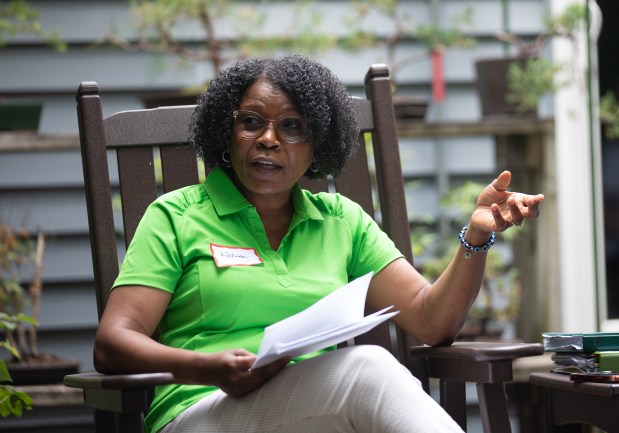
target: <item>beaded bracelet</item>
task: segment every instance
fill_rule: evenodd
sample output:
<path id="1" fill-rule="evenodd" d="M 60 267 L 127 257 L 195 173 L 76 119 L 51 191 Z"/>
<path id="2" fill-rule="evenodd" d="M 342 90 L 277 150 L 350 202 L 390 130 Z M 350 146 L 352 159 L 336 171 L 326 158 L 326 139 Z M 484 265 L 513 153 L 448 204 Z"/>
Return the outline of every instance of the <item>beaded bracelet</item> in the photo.
<path id="1" fill-rule="evenodd" d="M 496 235 L 495 231 L 491 232 L 490 237 L 487 243 L 481 246 L 473 246 L 468 243 L 464 238 L 465 233 L 468 228 L 468 225 L 465 225 L 459 233 L 458 237 L 462 246 L 467 250 L 465 254 L 465 258 L 467 259 L 471 257 L 471 252 L 475 252 L 475 253 L 488 251 L 493 245 L 496 239 Z"/>

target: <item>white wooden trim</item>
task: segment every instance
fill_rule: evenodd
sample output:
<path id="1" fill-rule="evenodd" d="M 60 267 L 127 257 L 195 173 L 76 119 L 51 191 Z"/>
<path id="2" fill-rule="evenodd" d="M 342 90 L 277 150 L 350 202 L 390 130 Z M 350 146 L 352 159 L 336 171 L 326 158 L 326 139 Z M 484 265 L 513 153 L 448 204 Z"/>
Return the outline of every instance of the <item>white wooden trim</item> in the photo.
<path id="1" fill-rule="evenodd" d="M 590 332 L 598 330 L 597 295 L 604 292 L 604 287 L 599 287 L 599 281 L 603 281 L 603 273 L 598 280 L 596 276 L 602 265 L 596 259 L 596 252 L 600 251 L 600 242 L 593 241 L 602 239 L 603 228 L 599 226 L 596 233 L 594 223 L 601 212 L 601 205 L 593 191 L 600 188 L 599 176 L 593 176 L 592 167 L 599 172 L 599 137 L 592 144 L 589 135 L 588 91 L 586 86 L 587 55 L 583 34 L 575 52 L 569 41 L 555 40 L 552 44 L 554 62 L 573 64 L 576 78 L 570 86 L 557 92 L 555 96 L 555 131 L 557 190 L 557 206 L 559 242 L 558 258 L 560 262 L 561 312 L 561 332 Z M 557 14 L 575 0 L 551 0 L 551 12 Z M 597 256 L 602 262 L 603 253 Z M 578 0 L 584 5 L 585 0 Z"/>

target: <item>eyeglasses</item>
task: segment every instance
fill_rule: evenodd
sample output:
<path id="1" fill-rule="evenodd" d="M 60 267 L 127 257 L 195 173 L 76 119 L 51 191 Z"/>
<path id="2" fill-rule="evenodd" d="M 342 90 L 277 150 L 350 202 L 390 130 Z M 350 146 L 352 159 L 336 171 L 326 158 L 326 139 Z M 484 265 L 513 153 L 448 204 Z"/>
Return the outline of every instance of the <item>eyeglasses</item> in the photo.
<path id="1" fill-rule="evenodd" d="M 307 125 L 303 119 L 299 117 L 284 117 L 274 120 L 265 118 L 258 113 L 252 111 L 242 110 L 237 110 L 233 112 L 234 124 L 241 136 L 245 138 L 255 139 L 263 135 L 267 129 L 269 124 L 273 124 L 277 138 L 282 142 L 292 144 L 301 142 L 307 139 L 308 135 Z"/>

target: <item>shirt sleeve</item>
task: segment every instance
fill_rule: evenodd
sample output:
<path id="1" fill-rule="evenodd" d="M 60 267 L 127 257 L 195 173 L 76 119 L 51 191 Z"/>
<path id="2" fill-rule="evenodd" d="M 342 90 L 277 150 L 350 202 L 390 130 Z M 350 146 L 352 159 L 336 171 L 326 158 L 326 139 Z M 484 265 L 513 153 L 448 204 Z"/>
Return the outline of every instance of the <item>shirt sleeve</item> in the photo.
<path id="1" fill-rule="evenodd" d="M 137 228 L 122 264 L 119 274 L 112 288 L 125 285 L 139 285 L 152 287 L 173 293 L 183 270 L 183 266 L 177 233 L 182 220 L 182 209 L 172 203 L 161 200 L 157 200 L 148 207 Z"/>
<path id="2" fill-rule="evenodd" d="M 377 273 L 394 260 L 404 256 L 397 248 L 393 242 L 379 226 L 374 219 L 367 214 L 363 210 L 359 205 L 341 196 L 343 215 L 349 225 L 351 232 L 353 244 L 352 258 L 349 267 L 349 274 L 351 278 L 356 278 L 371 272 Z"/>

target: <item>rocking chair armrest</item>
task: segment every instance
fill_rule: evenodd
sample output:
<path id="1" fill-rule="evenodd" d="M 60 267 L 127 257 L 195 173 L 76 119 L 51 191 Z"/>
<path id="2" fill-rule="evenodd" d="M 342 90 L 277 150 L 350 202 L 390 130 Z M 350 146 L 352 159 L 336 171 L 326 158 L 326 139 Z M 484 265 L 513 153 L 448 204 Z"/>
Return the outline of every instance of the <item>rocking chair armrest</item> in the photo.
<path id="1" fill-rule="evenodd" d="M 72 374 L 65 376 L 63 381 L 66 386 L 75 388 L 88 389 L 129 390 L 133 389 L 150 388 L 159 385 L 164 385 L 174 383 L 174 377 L 172 373 L 165 372 L 157 373 L 128 374 L 110 375 L 93 372 L 89 373 Z"/>
<path id="2" fill-rule="evenodd" d="M 472 342 L 471 342 L 457 342 L 449 346 L 434 347 L 428 346 L 414 346 L 410 348 L 410 369 L 422 382 L 427 390 L 428 378 L 436 378 L 461 382 L 468 382 L 480 384 L 502 384 L 513 380 L 513 361 L 517 358 L 540 355 L 544 353 L 543 345 L 539 343 Z"/>
<path id="3" fill-rule="evenodd" d="M 523 357 L 543 355 L 544 351 L 542 343 L 520 343 L 498 342 L 456 342 L 449 346 L 414 346 L 410 348 L 410 354 L 412 358 L 430 358 L 459 359 L 469 361 L 476 361 L 480 362 L 510 360 Z"/>
<path id="4" fill-rule="evenodd" d="M 123 374 L 119 375 L 107 375 L 94 372 L 90 373 L 74 374 L 65 376 L 64 381 L 65 386 L 83 389 L 85 404 L 97 410 L 114 414 L 137 415 L 139 421 L 150 406 L 154 386 L 174 383 L 174 376 L 170 373 Z"/>

